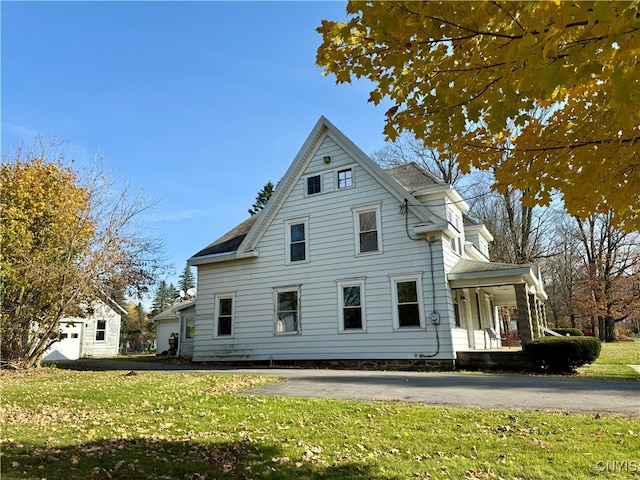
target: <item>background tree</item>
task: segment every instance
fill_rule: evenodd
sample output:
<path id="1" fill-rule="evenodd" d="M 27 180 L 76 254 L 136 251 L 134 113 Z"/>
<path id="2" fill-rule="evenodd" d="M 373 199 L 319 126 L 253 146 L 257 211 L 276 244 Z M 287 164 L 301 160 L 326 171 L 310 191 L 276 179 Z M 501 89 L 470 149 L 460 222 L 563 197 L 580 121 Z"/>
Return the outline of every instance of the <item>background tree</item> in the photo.
<path id="1" fill-rule="evenodd" d="M 148 345 L 152 342 L 155 337 L 155 324 L 149 318 L 141 302 L 135 302 L 131 300 L 126 304 L 127 315 L 123 315 L 121 330 L 122 349 L 125 353 L 132 352 L 142 352 L 148 350 Z"/>
<path id="2" fill-rule="evenodd" d="M 463 176 L 457 161 L 457 155 L 451 152 L 447 149 L 440 151 L 434 148 L 428 146 L 421 140 L 415 138 L 412 134 L 405 132 L 397 137 L 395 141 L 386 143 L 383 147 L 372 154 L 371 158 L 384 167 L 389 167 L 414 162 L 422 166 L 431 172 L 443 181 L 455 186 Z"/>
<path id="3" fill-rule="evenodd" d="M 255 202 L 252 206 L 252 208 L 248 210 L 249 215 L 253 215 L 261 211 L 265 206 L 268 201 L 271 197 L 275 188 L 272 182 L 268 181 L 260 191 L 257 196 Z"/>
<path id="4" fill-rule="evenodd" d="M 510 186 L 524 193 L 522 200 L 527 206 L 550 203 L 552 193 L 559 190 L 568 213 L 584 218 L 599 213 L 615 212 L 612 221 L 628 230 L 640 230 L 640 158 L 637 154 L 640 137 L 640 68 L 640 16 L 637 2 L 445 2 L 351 2 L 346 6 L 351 18 L 345 23 L 324 20 L 318 29 L 323 38 L 316 61 L 325 74 L 334 74 L 338 83 L 351 82 L 353 78 L 367 78 L 374 83 L 368 101 L 378 104 L 384 100 L 390 102 L 384 132 L 392 141 L 405 129 L 440 151 L 444 145 L 457 154 L 462 170 L 494 168 L 497 190 Z M 536 118 L 538 107 L 551 108 L 548 118 Z M 505 144 L 504 139 L 516 136 L 517 140 Z M 527 135 L 519 133 L 527 125 Z"/>
<path id="5" fill-rule="evenodd" d="M 59 320 L 65 316 L 86 314 L 97 297 L 110 297 L 124 291 L 134 294 L 145 292 L 156 274 L 163 266 L 162 258 L 163 244 L 159 241 L 142 235 L 135 218 L 151 204 L 142 197 L 131 197 L 126 186 L 118 191 L 102 170 L 89 170 L 83 179 L 64 163 L 64 155 L 56 153 L 55 146 L 45 146 L 43 142 L 37 142 L 32 149 L 16 148 L 10 157 L 3 157 L 0 175 L 2 221 L 0 225 L 0 239 L 2 243 L 0 258 L 2 340 L 0 348 L 3 361 L 24 367 L 38 367 L 45 351 L 59 336 Z"/>
<path id="6" fill-rule="evenodd" d="M 191 289 L 196 287 L 196 280 L 192 268 L 187 264 L 186 264 L 182 273 L 179 278 L 179 282 L 178 287 L 179 290 L 185 292 L 185 293 Z"/>
<path id="7" fill-rule="evenodd" d="M 577 294 L 579 276 L 581 269 L 580 244 L 575 234 L 575 221 L 563 212 L 558 215 L 552 235 L 553 241 L 550 248 L 553 253 L 543 263 L 545 283 L 545 289 L 549 297 L 547 302 L 545 303 L 550 324 L 556 327 L 582 328 L 591 331 L 591 324 L 578 324 L 579 315 L 576 308 L 579 301 Z"/>
<path id="8" fill-rule="evenodd" d="M 169 284 L 163 279 L 158 285 L 155 292 L 152 304 L 152 309 L 150 313 L 152 317 L 171 307 L 178 296 L 178 292 L 176 288 L 173 284 Z"/>
<path id="9" fill-rule="evenodd" d="M 576 219 L 577 226 L 576 235 L 581 244 L 582 266 L 582 275 L 580 279 L 581 293 L 580 300 L 577 304 L 582 315 L 591 318 L 593 331 L 598 333 L 601 339 L 608 342 L 616 340 L 616 324 L 628 318 L 630 312 L 637 308 L 640 300 L 634 293 L 633 285 L 637 282 L 638 268 L 640 264 L 640 236 L 636 233 L 627 233 L 614 226 L 612 214 L 607 215 L 596 215 L 584 220 Z"/>
<path id="10" fill-rule="evenodd" d="M 492 176 L 488 174 L 482 175 L 476 174 L 474 184 L 470 190 L 471 194 L 469 203 L 471 207 L 469 214 L 487 227 L 494 237 L 494 241 L 489 245 L 490 257 L 492 261 L 520 264 L 534 263 L 545 257 L 548 252 L 547 241 L 551 227 L 549 207 L 529 207 L 520 201 L 524 193 L 515 188 L 507 187 L 500 193 L 491 191 L 490 184 L 492 180 Z"/>

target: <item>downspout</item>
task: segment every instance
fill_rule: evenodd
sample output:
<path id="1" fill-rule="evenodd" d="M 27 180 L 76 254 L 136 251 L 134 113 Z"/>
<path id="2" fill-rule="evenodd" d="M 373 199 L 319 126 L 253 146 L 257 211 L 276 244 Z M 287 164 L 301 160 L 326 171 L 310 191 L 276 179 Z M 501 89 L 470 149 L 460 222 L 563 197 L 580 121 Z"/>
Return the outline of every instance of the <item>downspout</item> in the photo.
<path id="1" fill-rule="evenodd" d="M 438 355 L 440 350 L 440 343 L 438 331 L 438 326 L 440 322 L 440 316 L 435 307 L 435 278 L 433 264 L 433 258 L 432 243 L 436 240 L 432 237 L 431 239 L 425 239 L 429 247 L 431 281 L 432 299 L 432 311 L 430 318 L 435 330 L 437 345 L 436 352 L 428 355 L 424 354 L 416 354 L 420 358 L 432 358 Z M 400 212 L 405 215 L 405 229 L 408 238 L 415 241 L 421 241 L 421 238 L 413 238 L 410 234 L 408 226 L 408 211 L 409 204 L 406 198 L 400 208 Z"/>
<path id="2" fill-rule="evenodd" d="M 431 314 L 430 318 L 434 326 L 435 334 L 436 334 L 437 348 L 435 353 L 427 355 L 423 354 L 418 355 L 421 358 L 431 358 L 437 356 L 439 353 L 440 347 L 440 343 L 438 331 L 438 326 L 440 322 L 440 317 L 438 313 L 435 308 L 436 297 L 435 290 L 435 279 L 433 263 L 433 254 L 432 247 L 433 239 L 426 239 L 427 244 L 429 245 L 430 263 L 432 295 L 432 303 L 431 303 L 433 310 Z"/>
<path id="3" fill-rule="evenodd" d="M 183 336 L 183 321 L 181 313 L 178 313 L 179 317 L 179 329 L 178 342 L 176 350 L 176 358 L 180 356 L 180 353 Z"/>

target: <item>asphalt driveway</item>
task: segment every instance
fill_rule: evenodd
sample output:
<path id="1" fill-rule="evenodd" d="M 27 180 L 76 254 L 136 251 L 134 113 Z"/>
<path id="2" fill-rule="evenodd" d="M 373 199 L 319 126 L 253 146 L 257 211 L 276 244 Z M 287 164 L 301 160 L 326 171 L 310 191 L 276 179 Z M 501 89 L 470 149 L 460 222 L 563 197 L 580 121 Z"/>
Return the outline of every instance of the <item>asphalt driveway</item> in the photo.
<path id="1" fill-rule="evenodd" d="M 544 409 L 598 414 L 618 414 L 640 416 L 640 382 L 597 380 L 562 377 L 480 374 L 441 372 L 436 373 L 340 370 L 230 368 L 198 364 L 178 365 L 161 362 L 119 359 L 82 359 L 71 362 L 71 367 L 94 370 L 151 370 L 177 373 L 182 372 L 243 374 L 253 374 L 285 377 L 285 381 L 263 386 L 243 393 L 253 395 L 270 395 L 313 398 L 327 398 L 368 401 L 383 400 L 414 402 L 432 405 L 501 408 L 514 408 L 527 410 Z"/>

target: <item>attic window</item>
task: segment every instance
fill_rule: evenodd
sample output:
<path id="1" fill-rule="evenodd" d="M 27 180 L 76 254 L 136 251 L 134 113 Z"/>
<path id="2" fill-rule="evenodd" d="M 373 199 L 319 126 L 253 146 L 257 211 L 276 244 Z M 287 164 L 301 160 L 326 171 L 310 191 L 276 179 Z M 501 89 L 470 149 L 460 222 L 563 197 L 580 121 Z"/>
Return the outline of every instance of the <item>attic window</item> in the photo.
<path id="1" fill-rule="evenodd" d="M 320 175 L 316 175 L 307 178 L 307 194 L 310 195 L 318 193 L 321 193 L 321 177 Z"/>
<path id="2" fill-rule="evenodd" d="M 337 173 L 337 178 L 338 182 L 337 183 L 338 189 L 341 189 L 351 187 L 353 184 L 353 173 L 351 168 L 340 170 Z"/>

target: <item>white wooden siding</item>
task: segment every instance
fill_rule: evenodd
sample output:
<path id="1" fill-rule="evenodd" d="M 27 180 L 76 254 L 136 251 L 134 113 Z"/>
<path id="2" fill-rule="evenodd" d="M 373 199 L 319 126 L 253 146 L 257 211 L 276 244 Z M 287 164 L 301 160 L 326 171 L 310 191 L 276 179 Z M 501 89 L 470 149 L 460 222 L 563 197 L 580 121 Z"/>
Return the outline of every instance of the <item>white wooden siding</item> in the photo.
<path id="1" fill-rule="evenodd" d="M 157 325 L 156 348 L 157 353 L 161 353 L 170 349 L 169 340 L 169 336 L 173 333 L 179 333 L 179 320 L 177 317 L 174 319 L 162 319 L 157 321 Z"/>
<path id="2" fill-rule="evenodd" d="M 435 289 L 435 306 L 432 300 L 432 285 L 427 242 L 411 240 L 407 236 L 404 217 L 400 212 L 400 203 L 330 138 L 325 137 L 301 177 L 312 173 L 333 172 L 338 168 L 349 166 L 353 168 L 354 187 L 332 191 L 333 180 L 324 179 L 324 193 L 305 196 L 305 182 L 300 178 L 256 246 L 260 254 L 258 258 L 199 266 L 196 311 L 196 335 L 194 343 L 193 361 L 225 359 L 418 359 L 422 355 L 432 355 L 437 349 L 435 327 L 441 339 L 438 358 L 453 359 L 451 332 L 452 320 L 451 296 L 444 274 L 443 245 L 439 242 L 433 245 Z M 393 331 L 392 286 L 389 275 L 422 274 L 423 300 L 425 310 L 426 328 Z M 364 291 L 367 325 L 367 333 L 346 335 L 339 333 L 337 281 L 356 277 L 366 278 Z M 352 208 L 372 203 L 381 203 L 381 224 L 384 254 L 355 257 L 355 237 Z M 300 335 L 274 335 L 273 288 L 301 284 L 300 308 Z M 309 263 L 286 265 L 285 221 L 302 217 L 308 218 Z M 235 291 L 234 338 L 215 338 L 213 333 L 214 295 Z M 440 314 L 441 323 L 437 327 L 430 323 L 429 315 L 433 310 Z M 409 231 L 419 221 L 410 214 Z M 328 165 L 321 159 L 330 155 L 331 161 Z"/>
<path id="3" fill-rule="evenodd" d="M 81 355 L 97 357 L 104 356 L 113 356 L 118 354 L 120 339 L 121 316 L 102 302 L 96 302 L 94 313 L 89 317 L 83 319 L 85 326 L 83 330 L 83 337 Z M 105 320 L 106 324 L 105 341 L 96 341 L 96 328 L 98 320 Z"/>

